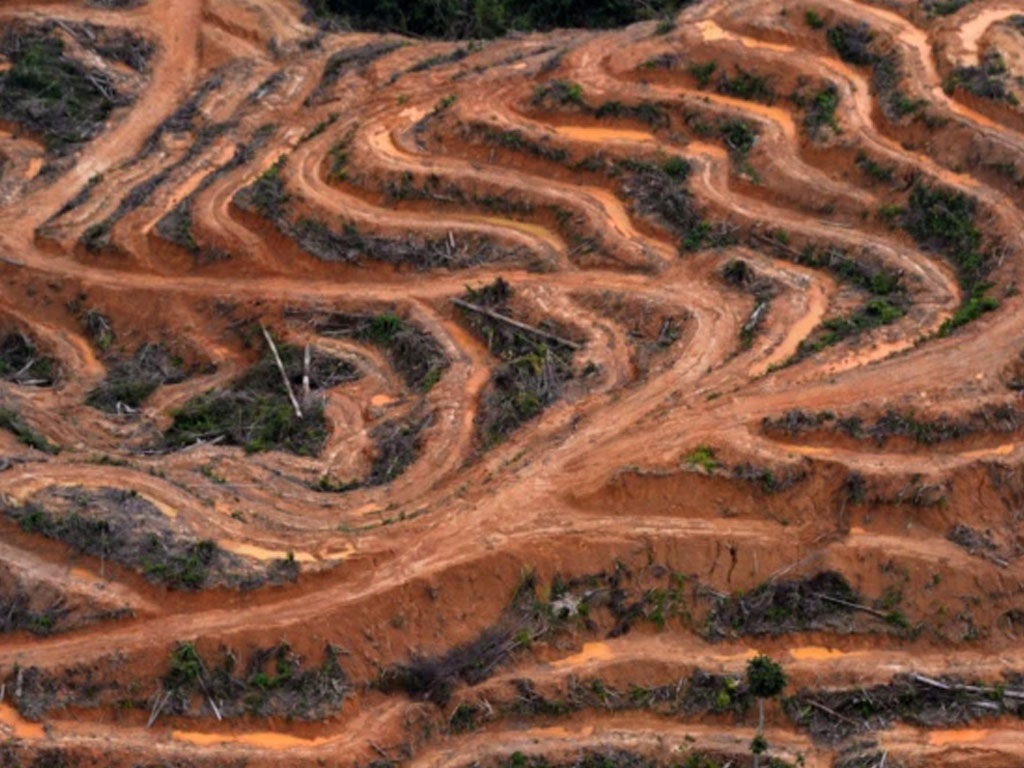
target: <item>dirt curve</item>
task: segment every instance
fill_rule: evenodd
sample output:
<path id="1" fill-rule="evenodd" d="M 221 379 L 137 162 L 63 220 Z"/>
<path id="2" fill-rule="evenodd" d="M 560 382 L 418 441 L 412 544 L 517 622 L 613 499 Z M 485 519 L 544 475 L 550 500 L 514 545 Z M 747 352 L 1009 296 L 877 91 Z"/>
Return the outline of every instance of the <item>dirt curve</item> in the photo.
<path id="1" fill-rule="evenodd" d="M 0 27 L 53 19 L 127 29 L 155 45 L 149 68 L 133 80 L 132 104 L 115 109 L 98 135 L 58 162 L 37 138 L 0 122 L 0 332 L 21 331 L 60 367 L 53 388 L 0 382 L 0 403 L 62 451 L 46 455 L 0 430 L 0 491 L 6 511 L 59 494 L 125 489 L 196 540 L 210 540 L 251 569 L 288 560 L 298 577 L 253 588 L 166 589 L 148 572 L 72 551 L 0 514 L 0 610 L 19 593 L 38 604 L 57 594 L 75 620 L 45 633 L 0 627 L 0 759 L 20 766 L 55 749 L 69 765 L 446 766 L 613 747 L 662 756 L 697 749 L 747 762 L 756 716 L 607 708 L 524 709 L 522 681 L 554 697 L 581 679 L 616 687 L 673 685 L 694 670 L 740 675 L 751 656 L 768 652 L 787 669 L 790 693 L 884 684 L 902 672 L 998 684 L 1024 672 L 1019 636 L 1024 606 L 1024 298 L 1024 109 L 949 86 L 951 74 L 1000 44 L 1011 78 L 1024 78 L 1024 32 L 1009 27 L 1024 0 L 974 0 L 948 16 L 929 16 L 918 2 L 705 0 L 683 9 L 669 32 L 650 21 L 611 31 L 566 30 L 467 44 L 317 30 L 293 0 L 153 0 L 125 10 L 102 10 L 79 2 L 2 2 Z M 190 399 L 231 383 L 264 353 L 257 320 L 289 344 L 311 344 L 351 362 L 362 377 L 325 392 L 326 440 L 318 456 L 253 452 L 215 440 L 167 451 L 159 437 Z M 637 617 L 620 633 L 606 612 L 550 625 L 440 702 L 386 689 L 380 672 L 412 658 L 441 655 L 501 621 L 517 584 L 532 571 L 542 600 L 556 580 L 622 571 L 649 608 L 670 572 L 690 586 L 675 614 Z M 245 654 L 284 643 L 315 666 L 326 645 L 338 647 L 347 692 L 330 713 L 221 716 L 198 692 L 184 712 L 159 711 L 170 652 L 181 643 Z M 450 300 L 500 277 L 512 286 L 517 314 L 577 339 L 576 376 L 554 403 L 492 446 L 479 431 L 497 360 Z M 817 740 L 771 701 L 766 736 L 777 758 L 830 767 L 864 738 L 895 766 L 1024 765 L 1024 724 L 1012 716 L 928 723 L 900 719 L 842 742 Z M 841 573 L 867 609 L 835 624 L 715 635 L 707 612 L 732 595 L 825 571 Z M 923 186 L 968 195 L 988 265 L 982 288 L 999 306 L 946 333 L 972 292 L 946 254 L 900 227 L 912 188 Z M 190 375 L 159 387 L 128 415 L 105 413 L 84 403 L 114 363 L 82 321 L 88 309 L 109 320 L 121 351 L 156 342 L 183 357 Z M 355 339 L 319 335 L 311 317 L 328 312 L 393 312 L 432 337 L 450 363 L 428 391 L 411 388 L 383 350 Z M 898 316 L 808 352 L 833 320 L 877 300 L 872 288 L 799 256 L 805 247 L 832 247 L 900 281 Z M 236 196 L 279 162 L 291 224 L 305 217 L 368 238 L 345 257 L 319 258 Z M 635 189 L 673 157 L 686 160 L 685 194 L 719 236 L 688 250 L 681 232 Z M 821 27 L 866 22 L 875 44 L 899 55 L 901 97 L 919 106 L 895 116 L 870 67 L 841 60 Z M 410 465 L 388 483 L 327 493 L 322 485 L 364 477 L 375 456 L 378 425 L 419 412 L 431 413 Z M 493 253 L 462 265 L 390 264 L 368 244 L 409 241 L 447 242 L 448 252 Z M 837 95 L 831 127 L 811 130 L 807 102 L 790 95 L 829 84 Z M 114 216 L 106 245 L 90 251 L 82 236 L 116 212 L 130 189 L 157 177 L 142 203 Z M 59 680 L 37 718 L 20 701 L 24 669 Z M 767 75 L 774 98 L 739 95 L 715 84 L 740 71 Z M 159 222 L 187 199 L 194 249 L 167 239 Z M 770 300 L 723 278 L 723 267 L 739 258 L 769 288 Z M 743 123 L 756 138 L 743 152 L 722 139 L 729 123 Z M 335 79 L 323 77 L 340 51 L 361 52 Z M 452 721 L 467 705 L 487 714 L 463 732 Z M 180 131 L 165 125 L 192 98 L 197 108 Z M 969 547 L 952 534 L 960 523 L 988 542 Z M 901 432 L 884 416 L 900 413 L 918 426 Z M 667 317 L 681 319 L 675 336 L 663 344 Z M 702 85 L 696 65 L 712 61 L 715 72 Z M 927 424 L 961 425 L 934 438 Z M 100 691 L 81 695 L 83 674 Z"/>

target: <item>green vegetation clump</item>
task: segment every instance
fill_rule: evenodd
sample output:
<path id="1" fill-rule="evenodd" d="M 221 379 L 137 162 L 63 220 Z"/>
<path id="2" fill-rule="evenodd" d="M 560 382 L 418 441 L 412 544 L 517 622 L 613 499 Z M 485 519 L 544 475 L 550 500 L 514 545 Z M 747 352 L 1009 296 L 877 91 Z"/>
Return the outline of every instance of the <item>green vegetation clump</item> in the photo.
<path id="1" fill-rule="evenodd" d="M 859 168 L 873 180 L 881 182 L 891 182 L 894 177 L 894 170 L 892 166 L 883 166 L 862 152 L 859 152 L 856 158 L 856 163 Z"/>
<path id="2" fill-rule="evenodd" d="M 44 141 L 48 150 L 62 155 L 97 135 L 114 108 L 129 104 L 130 100 L 117 91 L 111 78 L 104 72 L 90 68 L 66 55 L 63 41 L 57 36 L 36 28 L 19 25 L 11 25 L 0 42 L 0 51 L 11 63 L 10 69 L 0 72 L 0 112 L 5 120 L 24 128 Z"/>
<path id="3" fill-rule="evenodd" d="M 317 324 L 317 330 L 321 335 L 333 337 L 347 337 L 370 343 L 386 350 L 392 364 L 413 391 L 428 392 L 438 381 L 451 363 L 443 350 L 432 335 L 391 312 L 384 312 L 376 315 L 333 313 Z"/>
<path id="4" fill-rule="evenodd" d="M 792 358 L 788 362 L 796 362 L 829 347 L 869 330 L 893 323 L 905 314 L 905 309 L 901 306 L 893 303 L 884 298 L 876 297 L 847 315 L 831 317 L 823 321 L 812 333 L 809 337 L 802 340 Z"/>
<path id="5" fill-rule="evenodd" d="M 775 93 L 769 76 L 754 74 L 743 69 L 737 65 L 735 75 L 729 77 L 723 72 L 720 76 L 716 85 L 716 91 L 736 98 L 772 104 L 775 98 Z"/>
<path id="6" fill-rule="evenodd" d="M 180 359 L 170 356 L 160 344 L 143 344 L 130 359 L 111 354 L 108 360 L 108 374 L 103 382 L 87 394 L 86 403 L 90 406 L 109 413 L 122 413 L 126 408 L 129 412 L 138 409 L 146 398 L 161 385 L 185 381 L 186 375 Z"/>
<path id="7" fill-rule="evenodd" d="M 741 119 L 731 119 L 722 123 L 717 130 L 719 134 L 734 158 L 743 160 L 753 148 L 758 138 L 758 133 L 754 124 Z"/>
<path id="8" fill-rule="evenodd" d="M 930 16 L 945 16 L 955 13 L 970 3 L 973 0 L 922 0 L 922 7 Z"/>
<path id="9" fill-rule="evenodd" d="M 536 87 L 534 92 L 532 102 L 534 106 L 554 106 L 574 105 L 582 107 L 586 106 L 583 96 L 582 86 L 575 82 L 563 80 L 556 80 Z"/>
<path id="10" fill-rule="evenodd" d="M 871 48 L 876 34 L 866 22 L 842 22 L 826 30 L 826 38 L 829 44 L 837 53 L 843 61 L 860 66 L 866 66 L 874 64 L 878 59 L 878 54 Z"/>
<path id="11" fill-rule="evenodd" d="M 253 183 L 236 193 L 235 200 L 244 208 L 251 208 L 274 222 L 280 220 L 286 212 L 286 207 L 290 198 L 286 190 L 282 173 L 286 160 L 284 155 L 276 163 L 261 174 Z"/>
<path id="12" fill-rule="evenodd" d="M 835 116 L 835 111 L 839 103 L 840 97 L 838 89 L 834 83 L 829 82 L 823 87 L 806 96 L 797 95 L 796 104 L 805 110 L 805 128 L 812 138 L 820 138 L 825 127 L 830 128 L 835 135 L 842 132 Z"/>
<path id="13" fill-rule="evenodd" d="M 193 715 L 194 701 L 204 701 L 203 707 L 216 706 L 218 717 L 233 719 L 246 716 L 263 717 L 273 716 L 304 720 L 322 719 L 336 712 L 352 688 L 339 663 L 340 650 L 333 646 L 327 645 L 319 666 L 307 667 L 303 658 L 294 652 L 287 643 L 253 650 L 243 666 L 233 651 L 223 648 L 217 661 L 203 656 L 193 643 L 179 643 L 171 652 L 166 671 L 160 682 L 164 700 L 156 714 Z"/>
<path id="14" fill-rule="evenodd" d="M 963 88 L 972 94 L 981 98 L 997 101 L 1004 101 L 1014 106 L 1018 105 L 1018 99 L 1008 87 L 1009 77 L 1005 60 L 997 51 L 991 50 L 985 54 L 980 66 L 956 66 L 944 82 L 944 90 L 950 95 L 958 88 Z"/>
<path id="15" fill-rule="evenodd" d="M 688 71 L 696 78 L 699 87 L 703 89 L 709 85 L 711 78 L 717 67 L 717 64 L 714 60 L 700 64 L 693 64 L 688 67 Z"/>
<path id="16" fill-rule="evenodd" d="M 190 400 L 174 414 L 173 422 L 163 437 L 165 445 L 175 450 L 202 441 L 219 440 L 227 444 L 243 446 L 248 452 L 282 449 L 301 455 L 318 455 L 327 437 L 328 429 L 320 397 L 312 397 L 304 405 L 302 419 L 297 416 L 284 388 L 280 373 L 269 350 L 265 357 L 226 390 L 212 390 Z M 314 349 L 311 356 L 310 375 L 311 390 L 319 393 L 334 386 L 358 378 L 359 374 L 351 364 Z M 279 345 L 278 350 L 294 392 L 301 392 L 303 376 L 303 349 L 290 345 Z"/>
<path id="17" fill-rule="evenodd" d="M 536 87 L 531 102 L 534 107 L 540 109 L 556 110 L 571 107 L 589 114 L 598 119 L 611 118 L 629 119 L 646 124 L 653 129 L 667 127 L 670 123 L 670 118 L 663 105 L 645 101 L 630 105 L 614 99 L 597 105 L 589 103 L 584 97 L 582 86 L 572 81 L 557 80 Z"/>
<path id="18" fill-rule="evenodd" d="M 984 280 L 991 269 L 991 255 L 982 250 L 982 234 L 974 222 L 977 211 L 977 201 L 963 193 L 936 185 L 930 187 L 919 183 L 912 191 L 907 206 L 900 211 L 899 220 L 904 228 L 922 248 L 944 254 L 956 268 L 964 299 L 954 316 L 945 321 L 938 332 L 941 337 L 947 335 L 957 328 L 998 307 L 998 300 L 985 295 L 990 285 Z"/>
<path id="19" fill-rule="evenodd" d="M 893 323 L 907 313 L 910 300 L 901 282 L 899 273 L 884 267 L 869 264 L 850 257 L 844 250 L 835 246 L 820 246 L 808 245 L 798 254 L 790 248 L 777 251 L 798 264 L 828 271 L 841 281 L 866 291 L 871 296 L 864 304 L 847 315 L 828 318 L 800 343 L 796 351 L 786 364 L 792 364 L 826 348 L 868 330 Z"/>
<path id="20" fill-rule="evenodd" d="M 304 0 L 315 16 L 333 21 L 355 29 L 392 32 L 437 38 L 460 39 L 497 37 L 512 31 L 539 31 L 570 27 L 609 28 L 624 26 L 633 22 L 663 18 L 690 4 L 690 0 L 563 0 L 557 3 L 546 3 L 533 0 L 438 0 L 432 3 L 423 3 L 416 0 L 393 0 L 383 4 L 374 0 Z"/>
<path id="21" fill-rule="evenodd" d="M 690 453 L 686 456 L 686 463 L 691 466 L 700 466 L 709 474 L 722 465 L 715 457 L 715 451 L 711 446 L 705 445 L 699 445 Z"/>

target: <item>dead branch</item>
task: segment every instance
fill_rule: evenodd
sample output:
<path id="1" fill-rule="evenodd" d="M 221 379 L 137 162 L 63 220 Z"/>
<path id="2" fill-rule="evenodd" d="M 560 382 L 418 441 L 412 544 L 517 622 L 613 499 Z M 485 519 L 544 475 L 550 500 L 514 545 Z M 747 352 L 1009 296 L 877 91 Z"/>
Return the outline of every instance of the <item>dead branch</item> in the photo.
<path id="1" fill-rule="evenodd" d="M 147 723 L 147 728 L 150 728 L 157 720 L 163 708 L 170 697 L 170 692 L 159 691 L 157 695 Z"/>
<path id="2" fill-rule="evenodd" d="M 826 601 L 865 612 L 883 619 L 887 619 L 887 613 L 861 604 L 843 600 L 826 594 L 819 593 L 815 593 L 815 596 Z"/>
<path id="3" fill-rule="evenodd" d="M 288 397 L 293 407 L 297 418 L 302 419 L 303 415 L 300 405 L 294 393 L 287 373 L 279 354 L 276 346 L 271 336 L 261 321 L 260 327 L 266 341 L 271 351 L 282 378 Z"/>
<path id="4" fill-rule="evenodd" d="M 947 683 L 915 673 L 911 673 L 910 677 L 917 682 L 946 691 L 964 692 L 982 695 L 990 695 L 996 691 L 996 689 L 970 685 Z M 1024 691 L 1009 689 L 999 691 L 1003 697 L 1013 699 L 1024 700 Z"/>
<path id="5" fill-rule="evenodd" d="M 806 699 L 806 703 L 815 708 L 839 720 L 859 729 L 860 724 L 853 720 L 818 702 L 810 699 Z"/>
<path id="6" fill-rule="evenodd" d="M 464 309 L 481 314 L 489 318 L 533 335 L 548 339 L 574 350 L 578 350 L 582 348 L 580 344 L 521 322 L 500 314 L 489 309 L 457 298 L 451 298 L 452 303 Z"/>

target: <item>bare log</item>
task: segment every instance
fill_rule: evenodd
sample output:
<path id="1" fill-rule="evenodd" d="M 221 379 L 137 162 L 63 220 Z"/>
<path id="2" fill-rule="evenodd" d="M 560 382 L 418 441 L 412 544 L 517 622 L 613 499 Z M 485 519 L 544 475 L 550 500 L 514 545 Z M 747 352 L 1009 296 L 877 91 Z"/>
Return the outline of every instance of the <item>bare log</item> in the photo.
<path id="1" fill-rule="evenodd" d="M 988 696 L 996 692 L 1000 693 L 1003 697 L 1021 700 L 1024 700 L 1024 691 L 1011 689 L 1005 689 L 998 692 L 997 689 L 971 685 L 947 683 L 915 673 L 911 673 L 910 677 L 917 682 L 946 691 L 953 691 L 970 693 Z"/>
<path id="2" fill-rule="evenodd" d="M 497 321 L 533 335 L 553 341 L 574 350 L 578 350 L 582 348 L 580 344 L 513 319 L 482 306 L 471 303 L 458 298 L 450 299 L 456 306 L 485 316 Z"/>
<path id="3" fill-rule="evenodd" d="M 862 611 L 883 619 L 887 619 L 888 615 L 882 611 L 857 603 L 847 601 L 824 594 L 819 593 L 815 593 L 815 596 L 824 600 L 853 609 Z"/>
<path id="4" fill-rule="evenodd" d="M 271 351 L 282 378 L 288 397 L 293 407 L 297 418 L 302 419 L 303 415 L 300 405 L 293 390 L 286 371 L 275 344 L 271 336 L 261 321 L 260 327 L 266 341 Z"/>
<path id="5" fill-rule="evenodd" d="M 310 395 L 310 377 L 311 355 L 311 346 L 307 343 L 304 350 L 303 371 L 303 377 L 302 381 L 303 389 L 303 403 L 308 402 Z"/>
<path id="6" fill-rule="evenodd" d="M 839 720 L 857 728 L 861 727 L 859 723 L 814 700 L 806 699 L 806 702 L 811 706 Z"/>

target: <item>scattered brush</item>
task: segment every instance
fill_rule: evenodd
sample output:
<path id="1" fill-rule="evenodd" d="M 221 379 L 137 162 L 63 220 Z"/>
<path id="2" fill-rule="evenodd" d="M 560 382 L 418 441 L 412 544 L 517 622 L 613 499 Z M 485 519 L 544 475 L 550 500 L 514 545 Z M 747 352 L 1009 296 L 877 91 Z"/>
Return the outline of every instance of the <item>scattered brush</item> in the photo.
<path id="1" fill-rule="evenodd" d="M 499 665 L 508 659 L 514 651 L 529 644 L 533 638 L 546 631 L 546 618 L 536 607 L 535 580 L 532 575 L 525 578 L 517 588 L 508 607 L 496 625 L 485 630 L 473 641 L 453 648 L 442 655 L 434 657 L 415 656 L 406 664 L 389 667 L 382 672 L 378 681 L 378 687 L 385 692 L 403 691 L 410 696 L 427 700 L 441 706 L 446 705 L 456 684 L 460 682 L 473 685 L 490 677 Z"/>
<path id="2" fill-rule="evenodd" d="M 15 587 L 7 594 L 0 594 L 0 634 L 18 631 L 26 631 L 39 636 L 45 636 L 55 631 L 63 620 L 70 612 L 63 597 L 58 596 L 44 606 L 34 607 L 32 597 L 26 592 Z"/>
<path id="3" fill-rule="evenodd" d="M 885 612 L 863 604 L 862 600 L 839 573 L 826 571 L 805 579 L 766 583 L 748 593 L 720 597 L 707 617 L 705 631 L 708 636 L 714 638 L 754 635 L 777 635 L 811 631 L 850 631 L 853 627 L 852 619 L 855 613 L 862 612 L 884 621 L 888 618 Z"/>
<path id="4" fill-rule="evenodd" d="M 722 267 L 722 278 L 728 283 L 752 294 L 755 299 L 755 306 L 747 320 L 740 329 L 741 346 L 746 349 L 751 346 L 763 323 L 775 293 L 775 287 L 771 280 L 763 277 L 743 259 L 732 259 Z"/>
<path id="5" fill-rule="evenodd" d="M 393 366 L 401 375 L 411 390 L 421 392 L 428 392 L 440 379 L 450 362 L 441 347 L 432 335 L 391 312 L 385 312 L 377 315 L 334 313 L 316 324 L 318 334 L 331 337 L 345 337 L 373 344 L 386 350 Z"/>
<path id="6" fill-rule="evenodd" d="M 580 345 L 544 327 L 532 327 L 516 320 L 509 305 L 513 292 L 511 286 L 500 277 L 492 283 L 477 289 L 469 289 L 457 303 L 462 320 L 486 342 L 489 352 L 500 362 L 492 372 L 488 390 L 483 396 L 478 415 L 478 429 L 486 447 L 498 443 L 524 423 L 536 416 L 560 397 L 566 383 L 573 378 L 572 353 Z"/>
<path id="7" fill-rule="evenodd" d="M 333 387 L 358 378 L 360 374 L 351 363 L 334 357 L 318 349 L 311 349 L 307 367 L 303 349 L 290 345 L 277 347 L 289 385 L 283 388 L 281 374 L 272 350 L 227 389 L 212 390 L 190 400 L 174 414 L 173 423 L 164 435 L 164 444 L 171 449 L 183 448 L 196 443 L 215 441 L 242 446 L 249 452 L 283 449 L 301 455 L 318 455 L 326 439 L 328 427 L 323 412 L 322 393 Z M 297 413 L 292 398 L 293 390 L 305 387 L 303 378 L 308 375 L 310 395 Z"/>
<path id="8" fill-rule="evenodd" d="M 990 100 L 1007 102 L 1015 107 L 1019 102 L 1007 85 L 1011 80 L 1005 61 L 998 51 L 988 50 L 982 60 L 980 66 L 956 66 L 944 82 L 944 90 L 951 95 L 956 89 L 961 88 L 978 97 Z"/>
<path id="9" fill-rule="evenodd" d="M 59 369 L 55 360 L 39 351 L 32 339 L 19 332 L 10 332 L 0 340 L 0 378 L 19 385 L 48 387 L 54 385 L 59 373 Z"/>
<path id="10" fill-rule="evenodd" d="M 798 725 L 807 729 L 816 742 L 837 743 L 857 734 L 886 728 L 899 721 L 922 727 L 933 728 L 962 725 L 980 717 L 994 717 L 1004 713 L 1024 717 L 1024 691 L 1011 689 L 1006 683 L 991 685 L 966 685 L 958 677 L 946 676 L 936 679 L 913 673 L 896 676 L 887 684 L 841 690 L 803 691 L 783 701 L 786 714 Z"/>
<path id="11" fill-rule="evenodd" d="M 696 251 L 707 245 L 721 245 L 728 241 L 728 231 L 721 225 L 715 226 L 705 218 L 684 183 L 689 171 L 688 163 L 684 171 L 676 162 L 663 166 L 638 167 L 624 178 L 621 189 L 632 200 L 635 211 L 654 220 L 678 238 L 680 252 Z"/>
<path id="12" fill-rule="evenodd" d="M 215 663 L 203 657 L 193 643 L 179 643 L 171 653 L 168 667 L 150 707 L 150 727 L 163 714 L 182 716 L 213 715 L 219 720 L 246 717 L 283 717 L 302 720 L 318 720 L 336 712 L 352 689 L 339 663 L 340 650 L 331 645 L 326 646 L 320 666 L 305 667 L 303 658 L 294 652 L 287 643 L 251 652 L 245 665 L 241 666 L 236 654 L 231 649 L 222 648 L 220 660 Z"/>
<path id="13" fill-rule="evenodd" d="M 264 564 L 252 564 L 221 549 L 213 541 L 197 539 L 183 524 L 168 518 L 151 503 L 134 492 L 111 488 L 56 488 L 47 490 L 41 503 L 29 502 L 21 506 L 7 504 L 2 511 L 24 531 L 62 542 L 77 552 L 117 564 L 140 573 L 150 581 L 178 590 L 194 590 L 215 586 L 229 586 L 250 590 L 269 581 L 276 583 L 294 580 L 299 569 L 293 558 Z"/>
<path id="14" fill-rule="evenodd" d="M 109 355 L 107 361 L 108 374 L 104 381 L 87 395 L 86 403 L 92 407 L 110 413 L 133 413 L 137 411 L 145 399 L 161 385 L 183 382 L 187 377 L 181 358 L 171 357 L 161 344 L 144 344 L 128 359 L 116 354 Z"/>
<path id="15" fill-rule="evenodd" d="M 8 26 L 0 43 L 0 51 L 11 63 L 10 68 L 0 73 L 0 111 L 6 120 L 24 128 L 44 141 L 49 152 L 59 155 L 67 153 L 97 135 L 114 109 L 129 104 L 131 99 L 115 90 L 113 79 L 104 72 L 84 65 L 66 54 L 63 40 L 51 32 L 26 24 L 13 24 Z"/>
<path id="16" fill-rule="evenodd" d="M 305 106 L 314 106 L 327 100 L 327 91 L 344 76 L 350 72 L 365 73 L 366 69 L 375 61 L 408 44 L 400 41 L 381 41 L 344 49 L 331 54 L 326 63 L 319 83 L 305 100 Z"/>
<path id="17" fill-rule="evenodd" d="M 291 198 L 285 187 L 282 173 L 284 157 L 249 185 L 235 193 L 233 203 L 243 209 L 269 219 L 281 233 L 290 238 L 304 251 L 323 261 L 358 263 L 364 258 L 400 266 L 410 266 L 417 269 L 458 268 L 497 261 L 521 261 L 526 257 L 523 249 L 509 251 L 490 240 L 479 237 L 467 237 L 457 240 L 451 232 L 445 237 L 427 238 L 410 234 L 403 238 L 389 238 L 363 235 L 350 225 L 340 232 L 333 230 L 325 222 L 309 217 L 302 217 L 293 223 L 288 216 Z M 347 154 L 342 146 L 334 162 L 342 161 L 336 172 L 343 172 Z"/>

